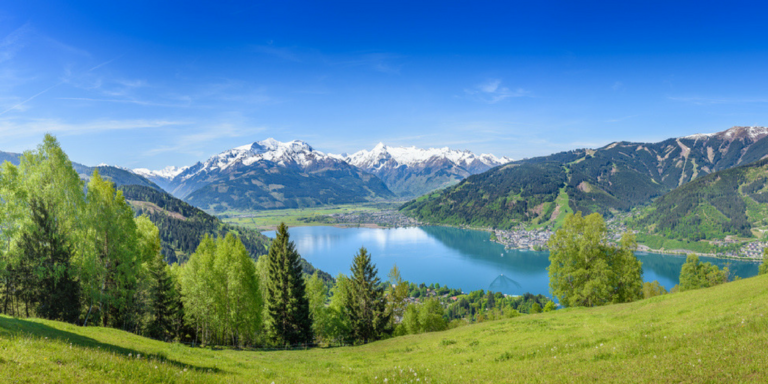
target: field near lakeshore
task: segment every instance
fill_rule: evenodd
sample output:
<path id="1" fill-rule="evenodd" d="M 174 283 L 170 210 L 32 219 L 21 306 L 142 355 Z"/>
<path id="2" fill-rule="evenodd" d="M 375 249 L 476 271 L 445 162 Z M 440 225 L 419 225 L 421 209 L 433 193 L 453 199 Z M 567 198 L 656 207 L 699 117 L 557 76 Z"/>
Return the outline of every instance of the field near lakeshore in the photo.
<path id="1" fill-rule="evenodd" d="M 307 226 L 330 225 L 314 221 L 303 221 L 299 219 L 310 218 L 334 214 L 369 213 L 377 212 L 383 209 L 396 209 L 399 205 L 395 203 L 370 203 L 368 204 L 355 204 L 309 208 L 286 209 L 272 210 L 244 211 L 227 211 L 217 214 L 225 223 L 240 225 L 249 228 L 261 231 L 274 230 L 282 221 L 290 227 L 301 226 Z"/>
<path id="2" fill-rule="evenodd" d="M 768 375 L 768 276 L 758 276 L 707 289 L 662 296 L 627 304 L 588 309 L 569 309 L 471 325 L 447 331 L 395 338 L 362 346 L 291 351 L 263 351 L 202 348 L 151 340 L 118 330 L 98 327 L 82 327 L 51 321 L 0 317 L 0 382 L 60 382 L 65 383 L 140 382 L 373 383 L 418 383 L 581 382 L 767 382 Z"/>

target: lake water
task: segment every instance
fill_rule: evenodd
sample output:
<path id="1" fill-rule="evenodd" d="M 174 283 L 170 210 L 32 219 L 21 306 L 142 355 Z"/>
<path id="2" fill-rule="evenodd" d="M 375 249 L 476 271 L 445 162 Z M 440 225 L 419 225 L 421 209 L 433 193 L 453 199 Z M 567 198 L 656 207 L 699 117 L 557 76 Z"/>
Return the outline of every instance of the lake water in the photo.
<path id="1" fill-rule="evenodd" d="M 519 295 L 527 292 L 550 296 L 547 268 L 549 264 L 548 253 L 525 250 L 505 250 L 502 245 L 492 242 L 488 232 L 436 226 L 385 229 L 317 227 L 297 227 L 289 229 L 290 239 L 295 242 L 299 253 L 316 267 L 335 276 L 340 273 L 349 275 L 353 257 L 362 245 L 366 247 L 378 269 L 380 278 L 385 279 L 392 266 L 396 264 L 405 280 L 415 283 L 436 284 L 453 288 L 459 288 L 466 292 L 482 289 L 514 295 Z M 686 257 L 637 252 L 637 256 L 643 264 L 644 281 L 657 280 L 668 289 L 679 283 L 679 272 Z M 744 278 L 757 275 L 758 264 L 753 262 L 717 259 L 701 257 L 701 261 L 708 261 L 722 267 L 729 263 L 732 273 Z M 275 231 L 263 232 L 270 237 L 274 237 Z"/>

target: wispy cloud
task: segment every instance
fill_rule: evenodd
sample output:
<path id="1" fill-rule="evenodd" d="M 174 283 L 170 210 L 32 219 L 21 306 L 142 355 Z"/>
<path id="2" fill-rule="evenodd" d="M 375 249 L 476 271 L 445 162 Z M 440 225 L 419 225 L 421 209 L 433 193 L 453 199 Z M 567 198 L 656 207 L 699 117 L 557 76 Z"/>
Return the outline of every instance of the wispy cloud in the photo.
<path id="1" fill-rule="evenodd" d="M 27 119 L 25 120 L 13 119 L 0 120 L 0 134 L 4 137 L 23 137 L 36 136 L 45 133 L 55 133 L 65 135 L 70 135 L 89 134 L 103 132 L 122 130 L 131 130 L 153 128 L 159 128 L 171 126 L 185 125 L 189 123 L 183 121 L 179 121 L 158 119 L 150 120 L 142 119 L 120 120 L 98 120 L 82 123 L 70 123 L 55 119 Z"/>
<path id="2" fill-rule="evenodd" d="M 466 94 L 475 100 L 491 104 L 494 104 L 508 98 L 513 98 L 530 96 L 530 92 L 520 88 L 512 90 L 507 87 L 502 86 L 502 81 L 499 79 L 490 79 L 482 83 L 478 84 L 473 87 L 464 90 Z"/>
<path id="3" fill-rule="evenodd" d="M 17 52 L 25 46 L 25 38 L 32 30 L 29 23 L 26 23 L 9 34 L 0 41 L 0 63 L 10 60 L 15 56 Z"/>
<path id="4" fill-rule="evenodd" d="M 58 83 L 54 85 L 28 98 L 19 103 L 8 108 L 2 111 L 0 111 L 0 116 L 1 116 L 6 113 L 13 110 L 22 110 L 21 107 L 28 102 L 32 100 L 58 86 L 62 83 Z"/>
<path id="5" fill-rule="evenodd" d="M 62 97 L 56 99 L 63 100 L 81 101 L 90 102 L 102 102 L 113 103 L 134 104 L 144 106 L 172 107 L 177 108 L 186 108 L 190 107 L 190 103 L 167 103 L 148 101 L 134 98 L 118 99 L 97 98 L 75 97 Z"/>
<path id="6" fill-rule="evenodd" d="M 700 97 L 696 96 L 692 97 L 681 97 L 671 96 L 667 98 L 672 101 L 681 102 L 697 105 L 731 104 L 739 104 L 762 103 L 768 103 L 768 98 L 722 98 Z"/>

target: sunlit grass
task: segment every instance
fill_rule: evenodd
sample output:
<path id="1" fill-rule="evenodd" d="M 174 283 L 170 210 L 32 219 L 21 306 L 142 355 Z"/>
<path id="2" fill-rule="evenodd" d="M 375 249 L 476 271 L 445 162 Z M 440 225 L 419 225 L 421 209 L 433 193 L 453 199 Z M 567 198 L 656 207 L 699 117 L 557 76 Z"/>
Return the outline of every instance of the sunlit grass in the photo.
<path id="1" fill-rule="evenodd" d="M 225 349 L 196 348 L 146 339 L 122 331 L 95 327 L 83 328 L 56 322 L 0 317 L 0 381 L 41 382 L 120 382 L 125 381 L 166 382 L 385 383 L 422 382 L 432 383 L 563 382 L 767 382 L 768 371 L 768 276 L 760 276 L 706 289 L 663 296 L 628 304 L 589 309 L 571 309 L 473 325 L 448 331 L 395 338 L 363 346 L 299 351 L 249 351 Z"/>

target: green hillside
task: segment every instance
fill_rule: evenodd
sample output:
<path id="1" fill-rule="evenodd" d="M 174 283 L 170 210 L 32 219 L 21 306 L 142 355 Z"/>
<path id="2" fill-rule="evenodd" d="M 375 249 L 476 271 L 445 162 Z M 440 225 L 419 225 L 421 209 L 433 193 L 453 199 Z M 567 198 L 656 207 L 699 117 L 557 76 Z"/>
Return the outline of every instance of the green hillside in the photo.
<path id="1" fill-rule="evenodd" d="M 755 128 L 735 127 L 717 134 L 693 136 L 667 140 L 657 143 L 617 142 L 595 150 L 582 149 L 514 162 L 467 178 L 457 185 L 406 203 L 401 210 L 407 214 L 429 223 L 491 227 L 506 229 L 519 225 L 536 226 L 557 224 L 562 212 L 570 210 L 586 213 L 598 212 L 606 216 L 650 203 L 653 199 L 702 176 L 760 159 L 768 154 L 768 136 L 755 134 Z"/>
<path id="2" fill-rule="evenodd" d="M 692 241 L 722 239 L 729 235 L 745 238 L 750 238 L 760 234 L 768 225 L 768 184 L 768 159 L 766 159 L 702 177 L 675 190 L 659 198 L 650 206 L 637 212 L 630 225 L 645 232 L 673 239 Z"/>
<path id="3" fill-rule="evenodd" d="M 190 347 L 159 342 L 114 329 L 94 327 L 83 328 L 53 321 L 14 319 L 0 315 L 0 382 L 160 382 L 389 383 L 612 382 L 746 382 L 765 383 L 768 376 L 768 276 L 759 276 L 710 288 L 656 297 L 632 303 L 587 309 L 571 309 L 471 325 L 448 331 L 401 337 L 355 347 L 285 351 L 256 351 Z"/>

